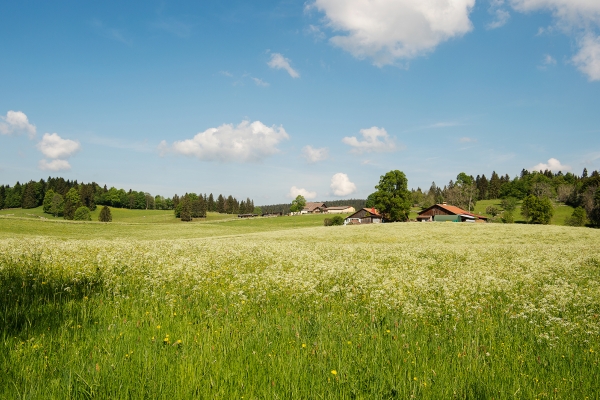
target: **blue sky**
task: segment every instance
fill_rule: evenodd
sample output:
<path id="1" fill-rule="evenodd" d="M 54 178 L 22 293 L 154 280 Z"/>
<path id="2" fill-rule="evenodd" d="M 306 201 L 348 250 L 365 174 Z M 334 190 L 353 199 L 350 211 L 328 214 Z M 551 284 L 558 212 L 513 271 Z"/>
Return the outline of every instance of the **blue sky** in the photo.
<path id="1" fill-rule="evenodd" d="M 412 188 L 446 184 L 460 172 L 490 175 L 493 170 L 515 176 L 523 168 L 546 167 L 580 174 L 584 167 L 600 170 L 600 3 L 596 0 L 311 0 L 307 1 L 103 2 L 4 2 L 0 22 L 0 184 L 57 176 L 170 196 L 187 192 L 220 193 L 253 198 L 257 205 L 284 202 L 299 193 L 310 199 L 365 198 L 385 172 L 396 168 L 405 172 Z"/>

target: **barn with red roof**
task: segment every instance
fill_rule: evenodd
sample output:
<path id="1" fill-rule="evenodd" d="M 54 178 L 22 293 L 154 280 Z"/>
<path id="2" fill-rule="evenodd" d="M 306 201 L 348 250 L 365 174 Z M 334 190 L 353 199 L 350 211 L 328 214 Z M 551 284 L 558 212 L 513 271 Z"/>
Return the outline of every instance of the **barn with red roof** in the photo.
<path id="1" fill-rule="evenodd" d="M 487 217 L 475 214 L 464 210 L 458 207 L 443 203 L 441 204 L 436 204 L 420 212 L 417 217 L 417 221 L 424 222 L 487 222 Z"/>

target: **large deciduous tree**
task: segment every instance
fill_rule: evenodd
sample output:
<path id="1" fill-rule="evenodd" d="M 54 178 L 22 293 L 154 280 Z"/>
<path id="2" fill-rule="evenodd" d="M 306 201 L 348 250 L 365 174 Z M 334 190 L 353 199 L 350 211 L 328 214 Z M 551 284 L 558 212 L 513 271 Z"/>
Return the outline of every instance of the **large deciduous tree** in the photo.
<path id="1" fill-rule="evenodd" d="M 301 212 L 306 205 L 306 200 L 302 195 L 298 195 L 292 202 L 290 209 L 293 212 Z"/>
<path id="2" fill-rule="evenodd" d="M 411 194 L 407 187 L 408 182 L 404 173 L 398 170 L 393 170 L 380 177 L 379 184 L 374 187 L 378 190 L 369 196 L 370 203 L 382 213 L 384 218 L 390 221 L 407 221 L 411 205 Z"/>

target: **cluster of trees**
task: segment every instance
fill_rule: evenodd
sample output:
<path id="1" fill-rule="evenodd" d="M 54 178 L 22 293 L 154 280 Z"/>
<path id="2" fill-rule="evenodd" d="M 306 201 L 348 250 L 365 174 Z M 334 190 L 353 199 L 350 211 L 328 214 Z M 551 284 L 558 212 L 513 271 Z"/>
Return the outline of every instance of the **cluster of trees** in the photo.
<path id="1" fill-rule="evenodd" d="M 229 214 L 247 214 L 260 213 L 260 208 L 254 207 L 254 201 L 248 198 L 240 202 L 230 194 L 227 198 L 220 194 L 215 201 L 212 193 L 208 195 L 204 194 L 187 193 L 182 196 L 174 195 L 172 200 L 174 207 L 175 216 L 183 221 L 190 221 L 194 218 L 205 218 L 208 211 Z"/>
<path id="2" fill-rule="evenodd" d="M 90 211 L 94 211 L 98 205 L 102 206 L 133 209 L 143 209 L 174 210 L 176 216 L 181 218 L 181 209 L 185 208 L 184 217 L 188 212 L 188 202 L 191 218 L 198 218 L 205 217 L 207 211 L 232 214 L 243 213 L 255 213 L 254 201 L 250 199 L 239 201 L 231 195 L 226 197 L 220 194 L 215 198 L 212 193 L 208 195 L 197 195 L 193 193 L 187 193 L 180 197 L 176 194 L 171 198 L 166 198 L 162 196 L 153 196 L 149 193 L 122 189 L 102 187 L 96 183 L 78 183 L 77 180 L 72 181 L 61 178 L 54 178 L 50 177 L 46 180 L 33 181 L 23 184 L 17 182 L 14 186 L 0 185 L 0 208 L 24 208 L 28 209 L 44 206 L 44 212 L 69 219 L 75 219 L 76 210 L 80 207 L 85 207 Z"/>

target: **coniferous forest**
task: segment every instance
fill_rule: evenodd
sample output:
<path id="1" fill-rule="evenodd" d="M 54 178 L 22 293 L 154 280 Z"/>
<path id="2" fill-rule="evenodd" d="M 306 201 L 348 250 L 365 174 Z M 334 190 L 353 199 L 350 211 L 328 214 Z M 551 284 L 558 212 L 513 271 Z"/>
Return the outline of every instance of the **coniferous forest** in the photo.
<path id="1" fill-rule="evenodd" d="M 94 182 L 90 183 L 80 183 L 59 177 L 55 178 L 50 177 L 46 180 L 32 181 L 22 184 L 18 182 L 13 185 L 0 185 L 0 209 L 7 208 L 20 208 L 29 209 L 43 206 L 44 212 L 69 219 L 75 219 L 77 208 L 84 207 L 93 212 L 97 206 L 106 206 L 131 209 L 173 210 L 177 218 L 205 218 L 207 211 L 231 214 L 244 213 L 254 213 L 254 201 L 249 198 L 239 201 L 231 195 L 225 196 L 221 194 L 215 197 L 212 193 L 206 194 L 186 193 L 180 196 L 176 194 L 170 199 L 159 195 L 153 196 L 147 192 L 119 189 L 113 187 L 101 186 Z"/>

